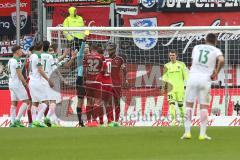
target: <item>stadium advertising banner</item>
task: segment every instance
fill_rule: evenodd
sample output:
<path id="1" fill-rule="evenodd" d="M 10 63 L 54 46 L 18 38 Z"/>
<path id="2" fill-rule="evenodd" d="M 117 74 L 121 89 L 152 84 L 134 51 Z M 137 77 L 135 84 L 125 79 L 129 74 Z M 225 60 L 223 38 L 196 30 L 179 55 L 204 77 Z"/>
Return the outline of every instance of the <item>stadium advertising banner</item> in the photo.
<path id="1" fill-rule="evenodd" d="M 0 59 L 0 90 L 7 89 L 8 89 L 8 81 L 9 83 L 8 76 L 8 68 L 7 70 L 8 59 Z M 4 102 L 6 101 L 2 101 L 0 102 Z M 1 96 L 3 95 L 2 93 Z"/>
<path id="2" fill-rule="evenodd" d="M 183 60 L 188 66 L 191 62 L 190 56 L 192 49 L 195 44 L 203 43 L 206 33 L 196 35 L 192 34 L 185 34 L 184 36 L 180 36 L 177 34 L 173 34 L 172 36 L 165 38 L 140 38 L 138 41 L 128 40 L 125 37 L 120 43 L 120 47 L 122 54 L 129 55 L 128 57 L 132 63 L 139 63 L 137 59 L 130 58 L 133 57 L 139 57 L 139 59 L 144 60 L 144 56 L 150 57 L 148 61 L 142 63 L 164 64 L 168 58 L 168 53 L 169 49 L 177 49 L 179 55 L 179 59 Z M 201 13 L 199 12 L 190 14 L 188 13 L 160 13 L 140 13 L 136 16 L 124 15 L 124 26 L 151 26 L 155 23 L 150 19 L 156 19 L 158 26 L 170 26 L 174 27 L 189 26 L 222 26 L 227 25 L 231 26 L 240 25 L 240 12 L 217 12 L 219 13 L 211 12 L 206 12 Z M 240 44 L 240 34 L 233 35 L 229 33 L 223 33 L 218 35 L 219 42 L 218 46 L 224 53 L 225 47 L 225 40 L 228 40 L 228 46 L 230 49 L 228 52 L 228 59 L 230 64 L 240 64 L 240 55 L 236 53 L 237 44 Z M 153 52 L 157 50 L 161 51 L 161 58 L 154 58 L 154 56 L 157 56 L 155 52 Z M 151 32 L 145 32 L 143 33 L 151 37 L 154 34 Z M 181 44 L 181 47 L 175 47 Z M 138 46 L 145 46 L 144 48 Z M 134 20 L 134 24 L 132 23 Z"/>
<path id="3" fill-rule="evenodd" d="M 0 3 L 0 11 L 1 9 L 0 16 L 0 35 L 15 35 L 16 33 L 16 1 L 14 0 L 1 0 Z M 20 22 L 21 34 L 29 34 L 31 31 L 31 20 L 30 16 L 31 6 L 30 0 L 21 0 L 20 7 Z"/>
<path id="4" fill-rule="evenodd" d="M 12 50 L 11 50 L 14 45 L 16 45 L 16 40 L 12 40 L 14 41 L 0 41 L 0 57 L 12 56 Z M 34 38 L 31 36 L 24 36 L 23 40 L 21 37 L 20 42 L 20 44 L 24 53 L 27 54 L 28 49 L 29 49 L 33 42 Z"/>
<path id="5" fill-rule="evenodd" d="M 109 4 L 113 2 L 113 0 L 43 0 L 44 3 L 46 3 L 46 5 L 60 5 L 58 4 L 62 5 L 65 4 L 69 5 L 75 3 L 78 5 L 105 5 Z"/>
<path id="6" fill-rule="evenodd" d="M 138 0 L 116 0 L 116 3 L 115 1 L 116 6 L 115 8 L 117 13 L 125 15 L 137 15 L 138 13 Z"/>
<path id="7" fill-rule="evenodd" d="M 212 11 L 216 12 L 225 11 L 239 11 L 240 5 L 240 1 L 238 0 L 158 0 L 160 5 L 161 4 L 162 4 L 159 8 L 159 10 L 169 12 L 185 12 L 206 11 Z"/>

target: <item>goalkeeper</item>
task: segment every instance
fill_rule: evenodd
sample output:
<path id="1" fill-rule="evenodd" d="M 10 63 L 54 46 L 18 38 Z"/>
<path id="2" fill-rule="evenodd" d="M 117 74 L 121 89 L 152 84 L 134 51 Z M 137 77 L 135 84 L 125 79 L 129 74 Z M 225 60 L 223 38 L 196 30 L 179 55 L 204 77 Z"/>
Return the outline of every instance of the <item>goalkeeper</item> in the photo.
<path id="1" fill-rule="evenodd" d="M 182 123 L 184 120 L 184 111 L 183 107 L 184 93 L 184 83 L 188 78 L 188 74 L 186 66 L 183 62 L 175 60 L 177 59 L 177 53 L 175 50 L 171 50 L 169 53 L 170 62 L 164 65 L 163 78 L 162 76 L 163 81 L 168 83 L 173 86 L 171 90 L 168 89 L 168 96 L 169 112 L 168 112 L 173 123 L 172 124 L 176 123 L 174 122 L 180 120 L 179 117 L 180 116 Z M 168 87 L 166 86 L 162 87 L 164 88 Z"/>

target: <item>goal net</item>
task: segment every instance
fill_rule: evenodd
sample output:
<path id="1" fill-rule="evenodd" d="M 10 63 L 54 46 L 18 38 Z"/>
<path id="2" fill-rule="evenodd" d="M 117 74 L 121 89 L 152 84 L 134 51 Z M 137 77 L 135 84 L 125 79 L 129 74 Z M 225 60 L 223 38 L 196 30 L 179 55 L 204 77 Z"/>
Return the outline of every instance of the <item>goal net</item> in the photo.
<path id="1" fill-rule="evenodd" d="M 146 126 L 153 125 L 164 117 L 168 116 L 168 109 L 167 94 L 160 92 L 162 82 L 163 66 L 170 61 L 168 54 L 170 50 L 174 49 L 178 52 L 177 60 L 184 62 L 189 70 L 191 63 L 191 53 L 194 46 L 198 44 L 203 44 L 208 33 L 216 33 L 218 40 L 217 46 L 223 52 L 225 59 L 225 65 L 215 81 L 212 81 L 211 92 L 211 99 L 209 109 L 209 115 L 214 116 L 231 116 L 237 114 L 234 109 L 234 105 L 240 100 L 238 88 L 240 84 L 239 74 L 240 54 L 240 27 L 234 27 L 226 26 L 222 27 L 217 27 L 86 27 L 80 28 L 48 27 L 47 38 L 50 42 L 58 45 L 59 51 L 69 47 L 74 50 L 73 41 L 69 41 L 65 38 L 66 33 L 72 35 L 79 33 L 85 34 L 88 30 L 90 33 L 86 40 L 89 45 L 96 43 L 100 45 L 105 50 L 109 42 L 115 43 L 117 47 L 117 53 L 125 59 L 127 70 L 127 75 L 129 86 L 125 88 L 122 84 L 121 109 L 121 121 L 122 125 L 131 126 L 131 125 Z M 77 74 L 76 69 L 76 62 L 70 69 L 60 68 L 61 73 L 64 79 L 64 83 L 61 83 L 61 91 L 63 98 L 69 100 L 63 104 L 64 112 L 64 116 L 74 114 L 77 103 L 75 82 Z M 194 115 L 199 116 L 199 105 L 196 100 L 194 107 Z"/>

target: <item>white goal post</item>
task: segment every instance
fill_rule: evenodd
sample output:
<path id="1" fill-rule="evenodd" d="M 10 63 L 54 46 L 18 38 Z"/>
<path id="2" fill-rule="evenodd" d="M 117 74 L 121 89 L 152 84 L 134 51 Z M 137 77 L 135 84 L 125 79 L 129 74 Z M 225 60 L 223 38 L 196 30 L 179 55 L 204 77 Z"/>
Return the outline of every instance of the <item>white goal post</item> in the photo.
<path id="1" fill-rule="evenodd" d="M 128 70 L 128 78 L 130 79 L 131 87 L 127 89 L 123 88 L 123 93 L 121 103 L 121 118 L 124 120 L 128 120 L 132 115 L 134 120 L 139 119 L 139 112 L 141 112 L 140 119 L 144 117 L 150 121 L 148 116 L 154 114 L 155 118 L 158 118 L 166 114 L 167 110 L 166 95 L 162 95 L 158 92 L 159 88 L 158 80 L 161 79 L 163 66 L 165 63 L 169 62 L 168 53 L 171 49 L 175 49 L 178 53 L 178 60 L 183 61 L 189 68 L 191 65 L 191 53 L 193 46 L 203 43 L 207 33 L 215 33 L 218 38 L 218 46 L 224 54 L 225 58 L 225 65 L 218 78 L 212 85 L 211 94 L 212 98 L 209 110 L 211 115 L 229 116 L 236 115 L 234 108 L 234 104 L 240 100 L 240 26 L 188 26 L 184 27 L 47 27 L 47 40 L 58 44 L 60 49 L 66 48 L 68 42 L 64 36 L 63 31 L 71 33 L 89 31 L 90 35 L 87 41 L 90 45 L 93 41 L 100 44 L 104 48 L 109 41 L 116 43 L 117 47 L 117 52 L 125 57 Z M 194 112 L 196 116 L 199 114 L 199 107 L 196 101 L 195 110 Z M 73 74 L 69 77 L 77 76 Z M 143 121 L 138 123 L 144 123 Z"/>

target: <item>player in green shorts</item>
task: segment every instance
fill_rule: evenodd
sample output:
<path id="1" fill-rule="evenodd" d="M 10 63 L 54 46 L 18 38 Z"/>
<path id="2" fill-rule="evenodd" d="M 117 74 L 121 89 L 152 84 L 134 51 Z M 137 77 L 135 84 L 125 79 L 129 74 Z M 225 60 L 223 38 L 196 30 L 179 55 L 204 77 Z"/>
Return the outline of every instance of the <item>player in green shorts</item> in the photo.
<path id="1" fill-rule="evenodd" d="M 172 87 L 172 89 L 170 91 L 168 88 L 168 97 L 169 111 L 170 117 L 174 125 L 175 123 L 175 121 L 179 121 L 180 119 L 178 118 L 181 118 L 181 122 L 183 122 L 184 114 L 184 109 L 183 105 L 184 97 L 184 86 L 185 82 L 188 78 L 188 72 L 186 66 L 183 62 L 179 61 L 177 61 L 177 53 L 175 50 L 171 50 L 169 53 L 170 62 L 164 65 L 163 78 L 162 76 L 163 81 L 169 83 Z"/>

